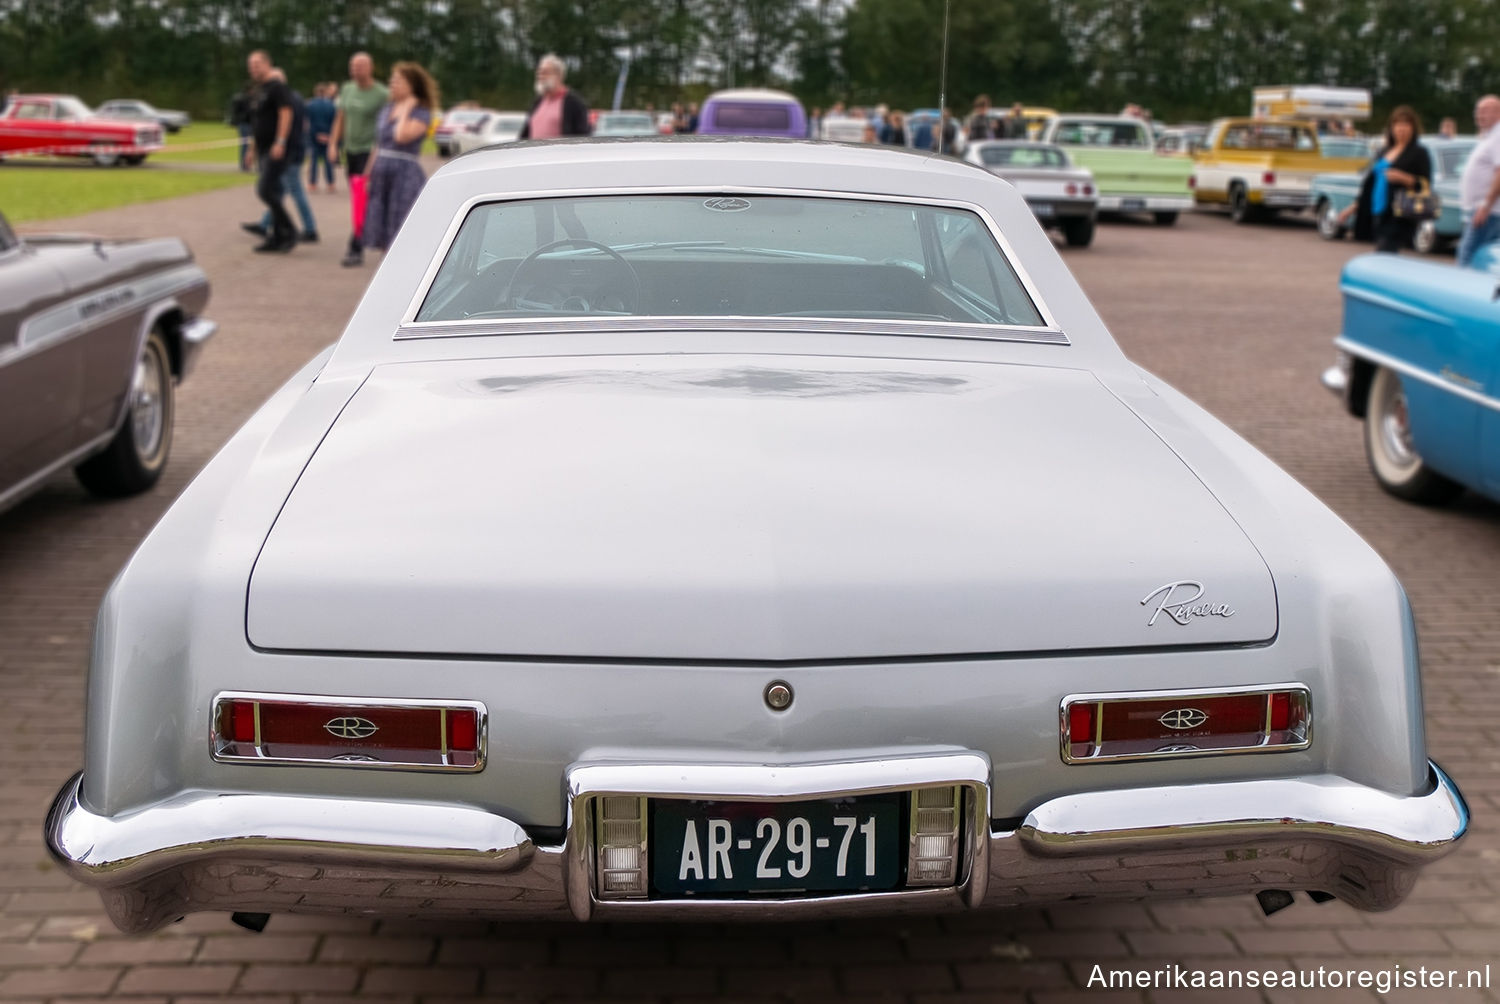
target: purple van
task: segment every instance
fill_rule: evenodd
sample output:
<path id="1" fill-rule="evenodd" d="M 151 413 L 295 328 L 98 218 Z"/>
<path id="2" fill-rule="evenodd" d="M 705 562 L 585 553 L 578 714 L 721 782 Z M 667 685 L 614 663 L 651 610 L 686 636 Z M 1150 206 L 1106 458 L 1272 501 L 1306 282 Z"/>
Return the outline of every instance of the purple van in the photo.
<path id="1" fill-rule="evenodd" d="M 766 89 L 736 89 L 715 92 L 705 101 L 699 116 L 698 133 L 787 137 L 803 139 L 808 137 L 806 114 L 800 102 L 788 93 Z"/>

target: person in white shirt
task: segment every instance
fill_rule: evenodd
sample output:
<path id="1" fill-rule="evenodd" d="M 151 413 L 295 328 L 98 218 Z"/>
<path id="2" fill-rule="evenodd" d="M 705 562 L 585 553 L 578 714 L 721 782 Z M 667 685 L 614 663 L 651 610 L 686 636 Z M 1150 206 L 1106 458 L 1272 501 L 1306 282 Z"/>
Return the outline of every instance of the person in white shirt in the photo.
<path id="1" fill-rule="evenodd" d="M 1460 183 L 1461 203 L 1464 225 L 1457 251 L 1457 263 L 1462 267 L 1468 267 L 1479 247 L 1500 239 L 1500 218 L 1494 214 L 1493 207 L 1500 194 L 1500 112 L 1500 97 L 1492 94 L 1480 98 L 1476 105 L 1474 115 L 1481 139 L 1466 163 Z"/>

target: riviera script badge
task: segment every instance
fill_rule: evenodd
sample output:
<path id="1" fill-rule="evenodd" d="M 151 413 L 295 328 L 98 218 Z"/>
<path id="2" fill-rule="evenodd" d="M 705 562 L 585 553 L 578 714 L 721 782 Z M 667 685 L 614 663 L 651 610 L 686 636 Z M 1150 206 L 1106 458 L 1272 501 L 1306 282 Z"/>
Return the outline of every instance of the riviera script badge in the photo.
<path id="1" fill-rule="evenodd" d="M 1203 584 L 1194 580 L 1177 580 L 1158 587 L 1139 602 L 1144 606 L 1160 598 L 1146 626 L 1153 626 L 1161 615 L 1165 614 L 1179 625 L 1188 625 L 1192 619 L 1213 616 L 1230 618 L 1235 612 L 1225 603 L 1200 602 L 1205 590 Z"/>

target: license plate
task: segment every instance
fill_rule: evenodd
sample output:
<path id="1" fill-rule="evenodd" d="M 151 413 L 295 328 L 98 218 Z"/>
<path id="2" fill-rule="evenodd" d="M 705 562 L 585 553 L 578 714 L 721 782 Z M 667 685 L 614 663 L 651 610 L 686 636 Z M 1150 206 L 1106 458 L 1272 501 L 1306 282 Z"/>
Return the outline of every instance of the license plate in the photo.
<path id="1" fill-rule="evenodd" d="M 1121 210 L 1143 210 L 1147 207 L 1144 199 L 1131 199 L 1127 198 L 1121 200 Z"/>
<path id="2" fill-rule="evenodd" d="M 1038 216 L 1051 216 L 1054 212 L 1054 208 L 1051 204 L 1045 203 L 1034 203 L 1032 207 L 1034 214 Z"/>
<path id="3" fill-rule="evenodd" d="M 653 888 L 664 896 L 785 891 L 847 891 L 892 889 L 899 883 L 901 870 L 901 821 L 903 796 L 894 794 L 794 803 L 751 803 L 660 799 L 652 801 L 651 878 Z"/>

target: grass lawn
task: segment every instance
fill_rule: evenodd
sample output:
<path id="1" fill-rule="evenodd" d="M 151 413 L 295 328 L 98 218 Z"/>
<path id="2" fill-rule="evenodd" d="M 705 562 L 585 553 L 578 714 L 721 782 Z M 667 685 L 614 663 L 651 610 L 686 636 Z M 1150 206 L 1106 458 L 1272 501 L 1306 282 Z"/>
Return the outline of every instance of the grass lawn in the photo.
<path id="1" fill-rule="evenodd" d="M 205 122 L 191 124 L 176 134 L 168 134 L 166 138 L 167 150 L 154 156 L 147 162 L 182 163 L 200 163 L 218 165 L 236 165 L 239 157 L 237 131 L 233 128 L 218 122 L 210 123 Z M 191 149 L 195 146 L 210 143 L 220 145 L 205 149 Z M 175 153 L 172 148 L 188 148 Z"/>
<path id="2" fill-rule="evenodd" d="M 151 155 L 143 167 L 98 167 L 80 158 L 61 158 L 53 162 L 18 160 L 0 165 L 0 210 L 14 224 L 71 216 L 136 203 L 167 199 L 209 190 L 250 183 L 254 176 L 235 169 L 239 157 L 237 132 L 222 123 L 203 122 L 190 125 L 177 134 L 166 136 L 167 150 Z M 424 154 L 435 152 L 430 139 L 424 145 Z M 204 171 L 192 170 L 193 165 L 203 165 Z"/>
<path id="3" fill-rule="evenodd" d="M 215 123 L 195 124 L 166 139 L 168 150 L 151 156 L 143 167 L 98 167 L 75 157 L 50 163 L 14 161 L 0 166 L 0 209 L 13 224 L 56 218 L 249 183 L 253 177 L 233 169 L 238 156 L 237 145 L 217 146 L 209 149 L 172 152 L 172 148 L 238 138 L 232 128 Z M 200 162 L 208 169 L 201 172 L 183 168 Z M 152 169 L 155 163 L 173 164 L 173 169 Z"/>

